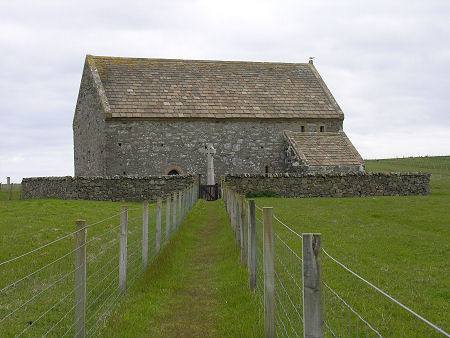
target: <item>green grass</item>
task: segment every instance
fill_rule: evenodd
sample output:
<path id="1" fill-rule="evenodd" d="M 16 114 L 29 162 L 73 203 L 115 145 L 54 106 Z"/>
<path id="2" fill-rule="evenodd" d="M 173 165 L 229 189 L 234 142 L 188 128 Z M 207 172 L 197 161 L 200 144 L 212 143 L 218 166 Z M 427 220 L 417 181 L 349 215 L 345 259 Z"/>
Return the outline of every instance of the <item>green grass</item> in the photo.
<path id="1" fill-rule="evenodd" d="M 114 337 L 119 331 L 121 336 L 128 337 L 204 336 L 226 337 L 262 336 L 261 311 L 255 297 L 248 289 L 246 269 L 240 265 L 240 254 L 235 244 L 222 201 L 211 202 L 199 201 L 187 218 L 174 238 L 114 312 L 101 335 Z"/>
<path id="2" fill-rule="evenodd" d="M 14 200 L 21 199 L 21 185 L 19 184 L 14 183 L 13 186 L 11 199 Z M 2 185 L 1 183 L 0 196 L 0 200 L 8 200 L 9 196 L 9 192 L 7 189 L 7 185 L 3 183 Z"/>
<path id="3" fill-rule="evenodd" d="M 0 331 L 8 335 L 17 334 L 23 330 L 28 334 L 43 335 L 50 327 L 54 326 L 51 335 L 60 335 L 70 328 L 73 320 L 74 288 L 74 253 L 75 243 L 74 234 L 64 239 L 0 267 L 0 309 L 0 319 L 8 313 L 14 312 L 8 319 L 0 323 Z M 68 201 L 48 199 L 24 200 L 7 200 L 7 196 L 0 201 L 0 262 L 6 261 L 40 247 L 75 231 L 75 219 L 84 219 L 91 224 L 119 213 L 120 202 Z M 104 299 L 101 295 L 111 280 L 117 277 L 113 274 L 105 280 L 104 273 L 114 269 L 117 261 L 118 229 L 108 232 L 119 224 L 119 215 L 92 227 L 87 230 L 87 240 L 92 242 L 86 245 L 87 250 L 88 298 L 89 305 L 88 314 L 96 312 Z M 129 221 L 129 242 L 136 249 L 141 228 L 139 222 Z M 129 220 L 141 215 L 140 204 L 128 203 L 130 209 Z M 136 264 L 130 264 L 128 270 L 133 274 L 136 270 Z M 50 262 L 56 262 L 46 267 Z"/>
<path id="4" fill-rule="evenodd" d="M 432 171 L 431 196 L 344 198 L 281 199 L 277 198 L 257 198 L 256 203 L 260 206 L 272 206 L 275 214 L 284 222 L 290 225 L 299 233 L 318 232 L 322 234 L 323 247 L 333 256 L 353 270 L 429 320 L 449 332 L 450 328 L 449 314 L 450 310 L 450 217 L 449 213 L 450 199 L 450 178 L 448 169 L 450 157 L 380 160 L 366 161 L 366 170 L 371 171 Z M 385 337 L 431 337 L 440 335 L 355 278 L 324 256 L 323 278 Z M 275 228 L 281 237 L 288 239 L 290 245 L 299 248 L 297 240 L 275 222 Z"/>
<path id="5" fill-rule="evenodd" d="M 259 206 L 273 206 L 275 215 L 299 232 L 322 232 L 323 245 L 330 254 L 367 279 L 448 332 L 450 328 L 449 314 L 450 310 L 450 218 L 448 210 L 450 205 L 450 191 L 449 156 L 443 157 L 394 159 L 365 161 L 367 171 L 428 171 L 431 175 L 431 196 L 347 198 L 280 199 L 276 198 L 255 198 Z M 262 327 L 260 307 L 255 302 L 255 296 L 247 289 L 246 272 L 239 263 L 239 254 L 221 201 L 210 203 L 200 201 L 173 239 L 142 277 L 132 286 L 102 332 L 106 336 L 154 336 L 194 334 L 216 336 L 260 336 Z M 120 202 L 68 201 L 50 199 L 20 200 L 18 191 L 12 201 L 8 201 L 8 192 L 0 191 L 0 262 L 10 259 L 54 240 L 75 230 L 75 219 L 86 219 L 88 224 L 108 217 L 119 212 Z M 337 266 L 323 256 L 323 278 L 385 337 L 440 337 L 440 335 Z M 71 237 L 8 265 L 0 266 L 0 289 L 73 249 L 75 240 Z M 38 274 L 34 280 L 26 285 L 20 285 L 8 294 L 0 296 L 0 316 L 22 301 L 41 292 L 50 283 L 68 268 L 62 264 L 43 274 Z M 61 298 L 61 294 L 47 292 L 33 301 L 35 306 L 25 307 L 14 320 L 17 328 L 24 327 L 55 300 Z M 117 217 L 88 229 L 88 239 L 99 239 L 101 234 L 119 224 Z M 139 253 L 139 219 L 130 223 L 130 240 L 133 244 L 133 251 Z M 276 232 L 294 248 L 300 250 L 300 242 L 275 223 Z M 102 241 L 93 241 L 88 249 L 92 257 L 102 250 Z M 88 275 L 92 274 L 108 260 L 104 256 L 95 264 L 88 267 Z M 55 323 L 58 317 L 57 308 L 40 321 Z M 73 289 L 73 280 L 67 280 L 61 290 Z M 45 327 L 35 326 L 34 334 L 39 336 L 45 332 Z M 113 231 L 107 241 L 116 245 L 117 237 Z M 140 210 L 130 211 L 129 219 L 140 216 Z M 142 207 L 139 203 L 127 203 L 131 209 Z M 134 272 L 139 265 L 138 258 L 131 266 Z M 0 332 L 9 332 L 10 327 L 5 328 L 0 325 Z M 96 290 L 90 297 L 96 297 L 101 290 Z M 61 305 L 62 314 L 68 309 Z M 97 284 L 95 278 L 88 283 Z M 71 324 L 69 320 L 61 328 Z"/>

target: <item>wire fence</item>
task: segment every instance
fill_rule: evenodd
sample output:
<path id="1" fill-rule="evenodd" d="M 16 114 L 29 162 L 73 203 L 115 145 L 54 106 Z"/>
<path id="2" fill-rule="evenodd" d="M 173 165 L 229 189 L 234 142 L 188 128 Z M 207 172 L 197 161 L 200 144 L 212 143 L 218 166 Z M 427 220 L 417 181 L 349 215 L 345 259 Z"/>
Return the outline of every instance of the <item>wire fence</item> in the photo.
<path id="1" fill-rule="evenodd" d="M 0 200 L 15 200 L 22 199 L 22 187 L 20 183 L 11 183 L 9 184 L 0 182 Z"/>
<path id="2" fill-rule="evenodd" d="M 9 337 L 34 336 L 94 336 L 98 334 L 112 310 L 124 293 L 121 287 L 120 272 L 124 263 L 126 274 L 126 289 L 129 289 L 146 268 L 147 264 L 153 261 L 162 247 L 168 242 L 196 201 L 197 187 L 191 186 L 165 202 L 159 201 L 147 208 L 145 201 L 143 208 L 124 209 L 119 213 L 105 219 L 82 227 L 56 240 L 0 264 L 0 336 Z M 126 238 L 125 250 L 120 242 L 125 234 Z M 167 210 L 171 222 L 166 222 L 166 213 L 161 210 Z M 125 263 L 121 262 L 120 255 L 125 252 Z M 43 256 L 46 263 L 39 266 L 35 263 L 43 262 Z M 124 219 L 126 232 L 121 232 L 124 226 Z"/>
<path id="3" fill-rule="evenodd" d="M 262 208 L 256 205 L 252 216 L 250 203 L 245 207 L 245 197 L 223 184 L 223 194 L 226 208 L 239 245 L 242 250 L 246 249 L 240 242 L 239 233 L 241 228 L 248 232 L 249 236 L 247 249 L 251 247 L 250 230 L 251 220 L 254 216 L 255 230 L 255 263 L 248 259 L 249 272 L 251 264 L 255 264 L 256 274 L 255 289 L 265 314 L 266 336 L 268 331 L 267 326 L 268 317 L 267 300 L 268 289 L 265 280 L 267 276 L 264 271 L 266 255 L 264 251 L 267 247 L 264 243 L 266 224 L 273 222 L 273 231 L 274 299 L 274 322 L 276 336 L 285 337 L 302 337 L 305 330 L 310 332 L 311 327 L 310 318 L 306 319 L 315 310 L 310 307 L 302 308 L 308 304 L 307 298 L 311 291 L 311 270 L 311 262 L 303 262 L 305 249 L 304 237 L 274 215 L 269 222 L 264 217 Z M 326 282 L 327 276 L 321 276 L 321 272 L 316 270 L 319 282 L 315 290 L 319 296 L 318 306 L 321 310 L 317 315 L 321 328 L 322 336 L 327 337 L 381 337 L 380 332 L 341 295 Z M 352 271 L 322 248 L 321 244 L 316 243 L 321 249 L 316 253 L 321 267 L 321 256 L 328 258 L 334 263 L 348 271 L 353 276 L 384 295 L 392 302 L 400 306 L 433 329 L 445 336 L 450 337 L 448 333 L 419 315 Z M 248 257 L 251 257 L 250 249 L 248 249 Z M 241 221 L 248 219 L 247 224 Z M 246 214 L 243 218 L 242 212 Z M 306 275 L 308 280 L 304 281 Z"/>

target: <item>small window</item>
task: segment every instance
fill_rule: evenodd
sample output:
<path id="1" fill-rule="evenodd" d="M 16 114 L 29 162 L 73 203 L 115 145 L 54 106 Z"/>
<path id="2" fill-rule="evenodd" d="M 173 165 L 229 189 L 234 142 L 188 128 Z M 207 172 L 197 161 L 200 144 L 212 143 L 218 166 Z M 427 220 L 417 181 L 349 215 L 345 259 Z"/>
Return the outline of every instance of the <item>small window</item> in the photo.
<path id="1" fill-rule="evenodd" d="M 320 132 L 324 132 L 325 130 L 325 126 L 320 126 Z"/>
<path id="2" fill-rule="evenodd" d="M 169 171 L 168 175 L 180 175 L 180 174 L 177 170 L 173 169 L 174 170 Z"/>
<path id="3" fill-rule="evenodd" d="M 126 173 L 127 172 L 123 171 L 123 175 L 126 175 Z"/>
<path id="4" fill-rule="evenodd" d="M 301 132 L 305 132 L 305 127 L 303 124 L 300 128 Z"/>
<path id="5" fill-rule="evenodd" d="M 265 174 L 268 174 L 269 172 L 269 165 L 265 165 Z"/>
<path id="6" fill-rule="evenodd" d="M 120 143 L 118 143 L 118 145 L 120 148 L 122 144 Z"/>

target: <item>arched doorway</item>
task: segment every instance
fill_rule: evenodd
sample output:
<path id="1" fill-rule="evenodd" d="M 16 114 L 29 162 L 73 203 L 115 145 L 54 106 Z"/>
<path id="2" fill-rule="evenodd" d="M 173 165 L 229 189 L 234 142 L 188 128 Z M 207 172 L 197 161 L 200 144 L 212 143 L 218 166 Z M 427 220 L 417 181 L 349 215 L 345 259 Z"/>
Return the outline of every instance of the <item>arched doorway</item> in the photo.
<path id="1" fill-rule="evenodd" d="M 177 175 L 184 175 L 184 171 L 178 166 L 170 166 L 165 170 L 164 175 L 172 175 L 170 176 Z"/>

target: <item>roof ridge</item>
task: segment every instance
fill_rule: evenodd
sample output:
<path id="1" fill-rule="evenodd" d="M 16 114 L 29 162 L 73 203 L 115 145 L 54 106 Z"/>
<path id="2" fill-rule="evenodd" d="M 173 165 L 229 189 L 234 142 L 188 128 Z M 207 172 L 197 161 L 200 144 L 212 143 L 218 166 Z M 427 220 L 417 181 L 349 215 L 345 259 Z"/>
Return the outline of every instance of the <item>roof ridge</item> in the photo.
<path id="1" fill-rule="evenodd" d="M 297 65 L 308 66 L 308 62 L 286 62 L 274 61 L 276 62 L 268 61 L 256 61 L 234 60 L 218 60 L 210 59 L 212 60 L 198 59 L 183 59 L 161 58 L 156 58 L 134 57 L 127 57 L 107 56 L 103 56 L 87 54 L 86 57 L 101 59 L 122 60 L 126 60 L 139 61 L 143 60 L 160 61 L 170 62 L 203 63 L 213 63 L 236 64 L 259 64 L 282 65 Z"/>

